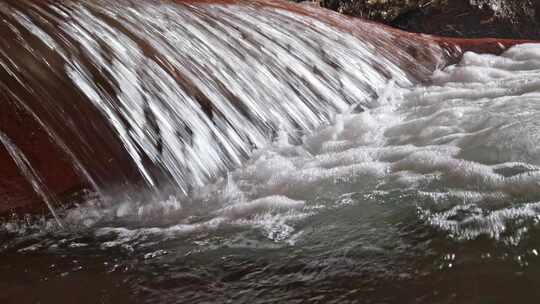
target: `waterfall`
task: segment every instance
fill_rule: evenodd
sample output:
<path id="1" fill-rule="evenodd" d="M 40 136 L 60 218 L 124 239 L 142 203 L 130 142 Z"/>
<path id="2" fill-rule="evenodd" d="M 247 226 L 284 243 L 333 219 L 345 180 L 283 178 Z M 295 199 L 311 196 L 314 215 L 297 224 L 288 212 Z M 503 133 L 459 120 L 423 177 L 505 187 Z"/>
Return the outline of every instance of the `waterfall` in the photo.
<path id="1" fill-rule="evenodd" d="M 370 108 L 379 90 L 390 80 L 402 87 L 410 86 L 435 68 L 441 51 L 438 47 L 414 38 L 397 40 L 399 34 L 362 22 L 340 21 L 331 13 L 323 15 L 308 7 L 288 9 L 280 2 L 265 4 L 254 2 L 197 3 L 177 1 L 86 1 L 5 1 L 0 4 L 0 31 L 3 37 L 0 42 L 0 89 L 6 97 L 1 101 L 4 108 L 14 108 L 30 117 L 24 123 L 33 132 L 41 131 L 55 147 L 57 159 L 67 159 L 66 171 L 72 171 L 86 187 L 99 192 L 112 186 L 135 183 L 151 190 L 171 184 L 181 192 L 187 193 L 194 187 L 200 187 L 231 169 L 240 166 L 254 149 L 264 147 L 280 133 L 294 141 L 321 125 L 329 123 L 335 115 L 355 106 Z M 25 136 L 8 134 L 21 151 L 31 149 Z M 47 170 L 42 161 L 35 161 L 34 171 Z M 0 128 L 8 129 L 12 123 L 9 117 Z M 44 160 L 47 156 L 33 151 L 34 158 Z M 49 160 L 50 166 L 60 166 Z"/>

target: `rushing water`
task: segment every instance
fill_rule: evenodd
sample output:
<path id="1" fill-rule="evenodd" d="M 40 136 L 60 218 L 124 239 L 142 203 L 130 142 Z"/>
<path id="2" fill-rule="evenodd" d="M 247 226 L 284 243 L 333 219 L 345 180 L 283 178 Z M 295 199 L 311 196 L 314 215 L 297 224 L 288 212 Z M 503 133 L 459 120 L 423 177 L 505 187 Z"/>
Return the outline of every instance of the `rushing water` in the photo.
<path id="1" fill-rule="evenodd" d="M 77 63 L 60 44 L 14 7 L 0 6 L 65 59 L 65 72 L 73 83 L 108 120 L 140 174 L 151 186 L 156 178 L 141 159 L 148 158 L 170 176 L 170 189 L 159 194 L 143 189 L 128 196 L 90 191 L 84 201 L 72 209 L 57 211 L 59 226 L 54 218 L 13 217 L 0 223 L 0 302 L 5 303 L 417 303 L 501 303 L 534 301 L 539 296 L 540 262 L 540 102 L 540 45 L 517 45 L 500 56 L 467 53 L 459 64 L 435 71 L 428 84 L 419 84 L 390 60 L 353 35 L 314 20 L 273 8 L 209 5 L 203 8 L 148 5 L 146 15 L 129 6 L 120 5 L 105 9 L 86 3 L 69 8 L 51 4 L 69 44 L 78 46 L 85 59 Z M 0 140 L 34 184 L 37 192 L 49 197 L 38 173 L 12 142 L 0 133 Z M 110 78 L 113 94 L 89 76 L 87 60 Z M 209 117 L 189 90 L 192 85 L 218 110 Z M 95 179 L 75 153 L 69 153 L 87 179 Z M 158 55 L 149 60 L 139 42 L 147 41 Z M 56 132 L 50 133 L 68 153 L 71 148 Z M 173 77 L 178 70 L 190 85 L 184 87 Z M 44 24 L 54 16 L 41 11 Z M 113 16 L 122 26 L 108 24 Z M 103 187 L 96 177 L 95 190 Z M 5 63 L 4 69 L 17 73 Z"/>
<path id="2" fill-rule="evenodd" d="M 96 172 L 95 166 L 107 172 L 111 161 L 125 163 L 128 156 L 138 174 L 150 188 L 171 183 L 186 194 L 193 187 L 202 186 L 228 169 L 238 167 L 254 148 L 265 147 L 280 129 L 292 135 L 301 134 L 329 121 L 335 113 L 344 111 L 352 104 L 368 103 L 389 78 L 404 86 L 411 84 L 410 74 L 395 62 L 395 57 L 410 61 L 411 70 L 418 65 L 404 50 L 391 54 L 392 35 L 380 28 L 369 29 L 374 41 L 365 41 L 349 32 L 312 16 L 270 6 L 207 4 L 197 5 L 160 1 L 137 4 L 127 1 L 69 1 L 65 3 L 52 2 L 38 5 L 25 1 L 18 3 L 10 1 L 0 5 L 4 18 L 5 39 L 0 59 L 1 66 L 12 79 L 3 88 L 20 107 L 38 117 L 51 138 L 77 166 L 80 175 L 96 190 L 109 187 L 101 182 L 103 173 Z M 107 149 L 97 149 L 95 144 L 112 145 L 112 140 L 101 134 L 105 128 L 112 132 L 123 153 L 96 157 Z M 88 119 L 89 107 L 100 115 L 84 125 L 80 122 Z M 88 165 L 92 158 L 107 159 L 107 164 Z M 69 100 L 85 98 L 84 105 Z M 21 49 L 24 55 L 14 53 L 13 48 Z M 65 93 L 51 94 L 52 88 Z M 107 127 L 96 127 L 104 120 Z M 31 94 L 33 98 L 22 99 L 25 94 Z"/>

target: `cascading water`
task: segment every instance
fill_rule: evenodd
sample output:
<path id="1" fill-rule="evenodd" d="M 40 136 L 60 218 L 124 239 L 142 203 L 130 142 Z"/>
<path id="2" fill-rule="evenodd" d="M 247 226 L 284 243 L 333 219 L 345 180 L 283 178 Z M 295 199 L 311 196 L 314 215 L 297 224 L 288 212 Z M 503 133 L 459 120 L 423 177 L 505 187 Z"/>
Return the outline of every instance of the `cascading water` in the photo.
<path id="1" fill-rule="evenodd" d="M 101 158 L 133 166 L 149 187 L 155 187 L 158 179 L 166 179 L 186 193 L 191 187 L 204 185 L 227 170 L 240 165 L 253 149 L 265 146 L 279 129 L 292 135 L 312 130 L 353 104 L 366 104 L 390 77 L 403 86 L 411 84 L 410 76 L 392 59 L 408 60 L 412 70 L 422 64 L 413 64 L 415 59 L 406 53 L 391 54 L 383 47 L 393 42 L 383 30 L 371 32 L 381 41 L 378 46 L 308 15 L 296 14 L 280 8 L 252 5 L 195 5 L 163 2 L 146 3 L 87 1 L 61 3 L 51 2 L 46 5 L 9 1 L 2 4 L 6 37 L 0 62 L 9 80 L 3 82 L 3 89 L 15 99 L 15 105 L 33 114 L 47 112 L 48 117 L 39 122 L 51 138 L 78 165 L 77 170 L 87 183 L 101 186 L 104 173 L 96 171 L 86 158 Z M 69 88 L 62 89 L 81 99 L 86 99 L 83 105 L 57 99 L 76 97 L 56 95 L 48 90 L 57 85 L 42 79 L 49 75 Z M 100 144 L 109 145 L 119 142 L 119 155 L 91 155 L 104 151 L 94 146 L 95 136 Z M 114 139 L 101 138 L 101 128 L 113 133 Z M 26 87 L 27 77 L 36 77 L 35 86 Z M 65 131 L 65 115 L 69 115 L 71 131 Z M 10 48 L 25 50 L 28 54 L 12 54 Z M 88 111 L 93 111 L 98 118 L 88 118 Z M 97 128 L 90 125 L 102 123 L 106 126 Z M 99 164 L 106 172 L 108 164 Z"/>
<path id="2" fill-rule="evenodd" d="M 92 192 L 84 201 L 57 214 L 63 230 L 51 218 L 10 218 L 0 223 L 0 287 L 7 302 L 58 301 L 59 287 L 81 297 L 116 303 L 151 302 L 161 303 L 206 302 L 418 303 L 477 302 L 493 294 L 503 301 L 525 302 L 535 297 L 534 285 L 540 281 L 538 227 L 540 215 L 540 82 L 540 45 L 528 44 L 513 47 L 500 56 L 466 53 L 459 64 L 431 71 L 441 62 L 443 51 L 436 44 L 426 43 L 422 62 L 407 48 L 421 40 L 396 43 L 396 34 L 379 27 L 363 28 L 332 16 L 316 18 L 313 8 L 286 9 L 278 4 L 159 2 L 47 1 L 39 5 L 29 1 L 0 3 L 1 29 L 7 35 L 0 46 L 1 88 L 7 97 L 6 105 L 13 105 L 43 129 L 47 137 Z M 10 158 L 46 203 L 51 196 L 46 180 L 54 181 L 37 161 L 39 155 L 5 122 L 0 139 Z M 33 295 L 19 289 L 28 281 L 36 283 Z M 492 291 L 502 281 L 506 282 L 505 291 Z M 138 191 L 126 185 L 144 181 Z M 143 195 L 150 190 L 160 195 Z"/>

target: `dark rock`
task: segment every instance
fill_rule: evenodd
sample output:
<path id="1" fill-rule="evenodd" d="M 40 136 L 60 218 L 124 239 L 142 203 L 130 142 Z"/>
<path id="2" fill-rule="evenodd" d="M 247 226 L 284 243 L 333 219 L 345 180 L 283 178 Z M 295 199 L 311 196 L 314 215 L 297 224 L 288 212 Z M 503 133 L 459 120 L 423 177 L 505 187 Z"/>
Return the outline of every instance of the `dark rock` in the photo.
<path id="1" fill-rule="evenodd" d="M 540 39 L 540 0 L 406 0 L 321 0 L 321 6 L 341 12 L 348 15 L 361 17 L 381 22 L 409 31 L 446 36 L 475 38 L 482 37 Z"/>

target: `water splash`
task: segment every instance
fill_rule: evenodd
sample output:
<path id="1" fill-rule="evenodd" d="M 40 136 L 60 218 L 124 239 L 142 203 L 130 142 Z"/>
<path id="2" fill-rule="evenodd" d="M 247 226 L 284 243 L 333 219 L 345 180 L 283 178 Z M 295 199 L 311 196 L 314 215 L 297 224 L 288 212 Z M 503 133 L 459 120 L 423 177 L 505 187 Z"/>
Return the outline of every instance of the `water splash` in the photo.
<path id="1" fill-rule="evenodd" d="M 59 204 L 55 201 L 55 197 L 47 188 L 39 174 L 33 168 L 31 164 L 24 154 L 14 145 L 6 135 L 0 132 L 0 142 L 15 162 L 21 173 L 31 185 L 33 189 L 45 203 L 54 219 L 60 228 L 64 228 L 64 227 L 55 210 L 54 206 Z"/>

